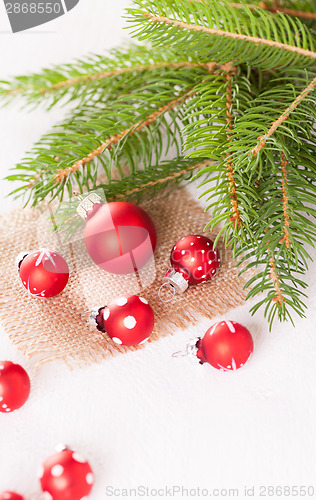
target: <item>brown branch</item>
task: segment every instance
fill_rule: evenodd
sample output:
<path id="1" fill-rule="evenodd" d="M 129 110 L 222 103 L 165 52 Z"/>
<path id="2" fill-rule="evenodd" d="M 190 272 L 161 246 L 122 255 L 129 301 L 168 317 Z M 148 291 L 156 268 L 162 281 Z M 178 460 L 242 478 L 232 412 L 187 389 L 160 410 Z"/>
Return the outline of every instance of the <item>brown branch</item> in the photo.
<path id="1" fill-rule="evenodd" d="M 33 188 L 34 184 L 42 177 L 43 173 L 42 171 L 41 173 L 40 173 L 35 176 L 34 177 L 30 182 L 27 187 L 29 189 Z"/>
<path id="2" fill-rule="evenodd" d="M 116 70 L 100 72 L 92 75 L 84 75 L 56 83 L 50 87 L 39 89 L 38 92 L 43 95 L 57 90 L 73 86 L 79 83 L 85 84 L 92 81 L 127 73 L 132 73 L 135 71 L 149 71 L 160 68 L 169 68 L 176 69 L 185 67 L 200 68 L 208 70 L 209 66 L 209 63 L 195 63 L 187 61 L 175 63 L 165 62 L 160 62 L 149 65 L 137 65 L 127 68 L 120 68 Z M 15 89 L 9 90 L 4 94 L 6 95 L 25 92 L 25 88 L 19 88 Z"/>
<path id="3" fill-rule="evenodd" d="M 230 158 L 227 163 L 227 167 L 229 182 L 229 187 L 231 195 L 232 212 L 231 220 L 233 221 L 233 225 L 239 227 L 242 223 L 239 211 L 238 204 L 236 188 L 236 184 L 234 176 L 233 163 L 232 159 L 228 150 L 226 154 L 227 158 Z M 232 86 L 231 84 L 232 72 L 228 72 L 226 76 L 227 80 L 226 95 L 226 121 L 227 125 L 226 129 L 227 131 L 228 149 L 230 148 L 232 133 L 233 126 L 232 124 L 233 120 L 232 113 Z"/>
<path id="4" fill-rule="evenodd" d="M 171 101 L 165 105 L 160 107 L 157 111 L 149 115 L 147 119 L 143 121 L 140 121 L 119 133 L 110 137 L 96 149 L 89 153 L 87 156 L 76 162 L 71 166 L 64 169 L 59 169 L 54 182 L 56 183 L 60 183 L 71 174 L 75 173 L 81 167 L 90 162 L 95 158 L 99 156 L 107 149 L 117 143 L 126 136 L 131 135 L 154 122 L 160 115 L 171 110 L 192 96 L 197 92 L 191 90 L 182 95 L 182 96 Z"/>
<path id="5" fill-rule="evenodd" d="M 285 304 L 286 300 L 282 293 L 279 276 L 277 270 L 276 265 L 275 258 L 272 251 L 270 249 L 269 244 L 269 240 L 267 243 L 268 251 L 270 255 L 269 263 L 271 271 L 269 276 L 271 279 L 273 283 L 276 294 L 274 298 L 273 297 L 273 301 L 278 303 L 280 307 L 284 302 Z M 267 234 L 268 230 L 266 227 L 265 231 Z"/>
<path id="6" fill-rule="evenodd" d="M 183 22 L 163 16 L 158 16 L 148 13 L 143 13 L 143 16 L 153 22 L 167 24 L 186 30 L 206 33 L 223 37 L 247 41 L 255 44 L 256 45 L 260 44 L 281 49 L 308 57 L 311 59 L 316 59 L 316 52 L 287 44 L 263 38 L 230 32 L 213 28 L 191 24 Z"/>
<path id="7" fill-rule="evenodd" d="M 296 17 L 301 17 L 303 18 L 316 20 L 316 13 L 311 12 L 307 12 L 293 9 L 283 8 L 276 4 L 271 6 L 267 5 L 265 2 L 261 1 L 258 5 L 252 4 L 247 4 L 247 7 L 251 10 L 255 10 L 259 8 L 266 10 L 273 13 L 279 12 L 285 14 Z M 239 9 L 243 9 L 246 7 L 242 4 L 236 3 L 228 3 L 231 7 Z M 199 1 L 200 0 L 194 0 Z"/>
<path id="8" fill-rule="evenodd" d="M 282 158 L 281 162 L 282 168 L 282 191 L 283 195 L 282 202 L 283 206 L 284 222 L 284 235 L 280 242 L 285 242 L 285 245 L 288 249 L 290 246 L 290 237 L 289 232 L 290 222 L 290 218 L 288 210 L 288 204 L 289 198 L 287 186 L 287 172 L 286 168 L 288 163 L 285 159 L 284 153 L 282 153 Z"/>
<path id="9" fill-rule="evenodd" d="M 47 172 L 49 170 L 47 169 L 43 170 L 39 173 L 40 174 L 35 175 L 33 179 L 30 182 L 27 187 L 27 189 L 31 189 L 37 181 L 43 177 L 43 174 Z M 53 159 L 57 162 L 61 161 L 59 160 L 61 159 L 57 156 Z"/>
<path id="10" fill-rule="evenodd" d="M 259 7 L 265 10 L 267 10 L 274 13 L 277 12 L 281 12 L 281 13 L 296 17 L 303 17 L 301 18 L 316 20 L 316 13 L 311 12 L 307 12 L 293 9 L 285 8 L 280 7 L 276 4 L 270 7 L 264 2 L 260 2 Z"/>
<path id="11" fill-rule="evenodd" d="M 293 9 L 283 8 L 274 3 L 272 6 L 267 5 L 264 1 L 260 1 L 258 5 L 254 4 L 247 4 L 246 6 L 251 10 L 256 10 L 259 8 L 274 13 L 278 12 L 286 14 L 292 16 L 296 17 L 300 17 L 308 19 L 316 20 L 316 13 L 297 10 Z M 233 8 L 240 9 L 246 9 L 244 4 L 239 3 L 229 3 L 228 5 Z M 188 0 L 192 2 L 202 3 L 205 4 L 205 0 Z"/>
<path id="12" fill-rule="evenodd" d="M 250 151 L 249 155 L 254 157 L 258 155 L 258 154 L 265 145 L 267 140 L 273 135 L 280 125 L 286 121 L 289 116 L 298 106 L 316 87 L 316 77 L 311 82 L 292 103 L 271 126 L 267 133 L 265 135 L 258 138 L 259 144 Z"/>
<path id="13" fill-rule="evenodd" d="M 272 299 L 276 302 L 281 306 L 282 304 L 286 302 L 286 300 L 282 293 L 282 289 L 281 291 L 279 276 L 276 267 L 275 259 L 273 254 L 271 252 L 271 256 L 269 262 L 269 263 L 271 270 L 270 277 L 273 282 L 274 287 L 276 294 L 276 296 Z"/>
<path id="14" fill-rule="evenodd" d="M 123 198 L 127 196 L 138 192 L 148 187 L 153 187 L 156 185 L 166 183 L 164 182 L 175 180 L 190 171 L 203 168 L 206 166 L 216 163 L 209 160 L 205 160 L 180 171 L 174 173 L 163 178 L 143 184 L 140 186 L 132 189 L 123 194 L 119 194 L 114 198 Z"/>

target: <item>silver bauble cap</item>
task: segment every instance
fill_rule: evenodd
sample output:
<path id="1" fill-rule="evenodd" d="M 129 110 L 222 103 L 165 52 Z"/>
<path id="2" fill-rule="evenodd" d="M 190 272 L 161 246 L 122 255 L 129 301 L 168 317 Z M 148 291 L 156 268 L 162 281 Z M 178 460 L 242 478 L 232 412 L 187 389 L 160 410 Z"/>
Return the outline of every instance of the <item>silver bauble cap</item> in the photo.
<path id="1" fill-rule="evenodd" d="M 87 214 L 92 210 L 94 205 L 97 204 L 102 204 L 103 202 L 102 198 L 97 194 L 95 193 L 90 193 L 81 201 L 77 208 L 77 212 L 79 216 L 86 220 L 88 216 Z"/>
<path id="2" fill-rule="evenodd" d="M 172 285 L 177 293 L 183 293 L 188 287 L 188 282 L 183 276 L 180 272 L 178 272 L 173 269 L 167 271 L 167 272 L 162 279 L 163 283 L 166 283 Z"/>
<path id="3" fill-rule="evenodd" d="M 24 258 L 29 255 L 30 252 L 28 251 L 21 251 L 17 256 L 15 260 L 15 265 L 18 270 L 20 269 L 20 266 Z"/>
<path id="4" fill-rule="evenodd" d="M 196 337 L 198 338 L 192 339 L 188 342 L 186 350 L 189 357 L 196 358 L 197 353 L 198 349 L 197 344 L 200 339 L 200 337 Z"/>
<path id="5" fill-rule="evenodd" d="M 91 310 L 89 316 L 89 323 L 92 327 L 96 328 L 98 325 L 98 324 L 96 319 L 100 312 L 100 310 L 104 308 L 104 305 L 100 305 L 102 306 L 94 306 Z"/>

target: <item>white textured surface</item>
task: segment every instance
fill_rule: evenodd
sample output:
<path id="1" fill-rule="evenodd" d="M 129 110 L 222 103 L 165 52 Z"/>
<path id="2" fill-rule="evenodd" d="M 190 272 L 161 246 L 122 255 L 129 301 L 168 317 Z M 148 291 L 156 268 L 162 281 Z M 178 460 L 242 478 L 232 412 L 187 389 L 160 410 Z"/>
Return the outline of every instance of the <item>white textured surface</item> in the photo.
<path id="1" fill-rule="evenodd" d="M 40 492 L 35 473 L 58 442 L 66 442 L 91 461 L 97 481 L 90 500 L 103 500 L 106 496 L 106 487 L 128 488 L 140 485 L 163 488 L 167 485 L 183 485 L 190 488 L 220 488 L 256 486 L 255 498 L 259 498 L 259 485 L 309 485 L 316 481 L 315 426 L 316 338 L 316 288 L 314 263 L 309 273 L 308 320 L 296 320 L 296 329 L 288 324 L 276 325 L 270 334 L 261 313 L 250 318 L 247 304 L 226 316 L 246 325 L 254 333 L 255 353 L 249 365 L 235 373 L 221 373 L 206 365 L 202 367 L 186 358 L 172 358 L 170 354 L 183 348 L 190 337 L 204 333 L 211 323 L 205 317 L 197 326 L 145 347 L 141 352 L 128 354 L 89 368 L 72 370 L 57 361 L 35 372 L 32 360 L 26 360 L 10 342 L 2 329 L 0 338 L 0 358 L 21 362 L 29 371 L 32 381 L 32 393 L 28 403 L 19 411 L 9 415 L 0 414 L 0 491 L 7 488 L 19 491 L 29 498 Z M 0 8 L 1 77 L 38 70 L 44 65 L 67 61 L 90 52 L 101 52 L 127 39 L 127 32 L 122 31 L 123 22 L 120 17 L 127 1 L 81 0 L 78 6 L 69 14 L 49 24 L 22 34 L 10 34 L 2 1 Z M 40 135 L 62 116 L 62 111 L 56 109 L 48 114 L 39 109 L 29 114 L 13 106 L 0 110 L 0 177 L 4 177 Z M 1 181 L 1 212 L 6 212 L 15 203 L 4 197 L 11 186 Z M 241 488 L 238 497 L 244 498 Z"/>

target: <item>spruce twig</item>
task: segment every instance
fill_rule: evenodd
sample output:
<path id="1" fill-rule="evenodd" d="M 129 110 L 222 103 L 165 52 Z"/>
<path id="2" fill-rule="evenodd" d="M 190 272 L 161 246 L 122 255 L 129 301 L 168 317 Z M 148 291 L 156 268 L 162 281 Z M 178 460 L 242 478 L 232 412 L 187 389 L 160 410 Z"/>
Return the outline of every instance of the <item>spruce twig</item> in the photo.
<path id="1" fill-rule="evenodd" d="M 272 123 L 269 129 L 266 134 L 259 138 L 259 143 L 251 150 L 249 154 L 255 157 L 264 147 L 268 139 L 271 138 L 278 128 L 288 119 L 290 115 L 299 105 L 316 87 L 316 76 L 305 89 L 300 93 L 286 110 L 281 114 L 277 120 Z"/>
<path id="2" fill-rule="evenodd" d="M 191 97 L 195 94 L 195 90 L 191 89 L 179 97 L 160 107 L 156 112 L 152 113 L 144 120 L 138 122 L 116 135 L 109 138 L 96 149 L 92 151 L 85 157 L 76 162 L 71 166 L 63 170 L 59 169 L 54 182 L 58 184 L 64 181 L 68 176 L 73 174 L 90 162 L 103 153 L 105 149 L 109 149 L 127 136 L 131 135 L 154 122 L 161 115 L 168 112 Z"/>
<path id="3" fill-rule="evenodd" d="M 280 42 L 259 37 L 241 34 L 203 26 L 191 24 L 166 17 L 161 15 L 159 16 L 145 12 L 142 16 L 151 22 L 156 23 L 160 23 L 173 26 L 189 32 L 191 31 L 200 32 L 226 38 L 230 38 L 234 40 L 245 41 L 257 45 L 264 45 L 277 48 L 282 50 L 299 54 L 312 60 L 316 60 L 316 52 L 311 50 Z"/>
<path id="4" fill-rule="evenodd" d="M 170 68 L 176 69 L 181 68 L 199 68 L 208 69 L 208 63 L 203 63 L 184 61 L 182 62 L 159 62 L 147 65 L 141 64 L 125 68 L 120 68 L 116 70 L 99 72 L 91 75 L 84 75 L 70 79 L 64 80 L 61 81 L 48 87 L 44 87 L 37 89 L 37 92 L 42 95 L 63 89 L 69 88 L 79 84 L 84 85 L 91 82 L 121 75 L 134 73 L 135 72 L 152 71 L 157 69 Z M 6 96 L 22 93 L 26 90 L 23 87 L 6 90 L 2 93 Z"/>
<path id="5" fill-rule="evenodd" d="M 287 249 L 289 249 L 290 245 L 290 240 L 289 229 L 290 225 L 289 204 L 289 199 L 287 183 L 287 172 L 286 168 L 288 163 L 285 159 L 284 151 L 282 152 L 282 157 L 281 161 L 282 169 L 282 199 L 283 203 L 284 225 L 284 235 L 280 242 L 284 242 Z"/>
<path id="6" fill-rule="evenodd" d="M 233 161 L 229 151 L 231 145 L 233 124 L 232 111 L 232 104 L 233 100 L 232 95 L 232 88 L 231 81 L 233 69 L 226 74 L 227 81 L 226 94 L 226 98 L 227 132 L 226 134 L 227 136 L 228 147 L 226 155 L 228 160 L 227 161 L 227 167 L 229 182 L 229 187 L 231 195 L 232 211 L 232 215 L 231 217 L 234 227 L 242 225 L 242 222 L 239 211 L 235 177 L 234 179 Z"/>

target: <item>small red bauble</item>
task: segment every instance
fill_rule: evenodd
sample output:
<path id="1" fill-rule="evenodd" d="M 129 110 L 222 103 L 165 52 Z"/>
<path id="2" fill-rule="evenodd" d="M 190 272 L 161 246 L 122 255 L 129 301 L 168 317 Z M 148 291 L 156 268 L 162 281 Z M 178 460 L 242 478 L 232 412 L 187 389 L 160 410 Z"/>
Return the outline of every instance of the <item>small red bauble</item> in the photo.
<path id="1" fill-rule="evenodd" d="M 136 295 L 127 295 L 116 298 L 105 307 L 99 307 L 93 308 L 90 314 L 90 322 L 95 325 L 100 331 L 105 332 L 110 336 L 115 343 L 126 346 L 131 346 L 144 343 L 147 341 L 153 330 L 154 324 L 154 314 L 152 309 L 147 300 Z"/>
<path id="2" fill-rule="evenodd" d="M 1 493 L 0 494 L 0 500 L 26 500 L 20 494 L 10 491 L 5 491 Z"/>
<path id="3" fill-rule="evenodd" d="M 222 321 L 215 324 L 208 329 L 203 338 L 198 340 L 196 344 L 196 355 L 199 359 L 201 364 L 208 363 L 217 369 L 225 371 L 236 370 L 242 367 L 250 358 L 253 352 L 253 339 L 248 329 L 235 321 Z"/>
<path id="4" fill-rule="evenodd" d="M 164 283 L 171 284 L 176 292 L 181 293 L 187 289 L 189 283 L 194 284 L 204 283 L 215 275 L 220 264 L 220 259 L 219 252 L 214 246 L 212 241 L 207 237 L 200 235 L 189 235 L 180 239 L 174 246 L 171 252 L 170 259 L 172 268 L 167 271 L 163 279 Z"/>
<path id="5" fill-rule="evenodd" d="M 129 274 L 142 268 L 152 258 L 156 243 L 156 230 L 153 222 L 147 213 L 141 208 L 131 203 L 125 202 L 117 202 L 105 203 L 96 193 L 91 193 L 85 200 L 80 203 L 77 210 L 80 216 L 87 220 L 84 232 L 84 239 L 87 252 L 95 263 L 102 269 L 115 274 Z"/>
<path id="6" fill-rule="evenodd" d="M 19 408 L 24 405 L 28 398 L 30 393 L 30 380 L 28 375 L 22 367 L 9 361 L 0 361 L 0 411 L 4 413 L 9 413 Z"/>
<path id="7" fill-rule="evenodd" d="M 21 254 L 21 259 L 18 255 L 17 261 L 21 282 L 31 295 L 40 298 L 49 298 L 57 295 L 64 289 L 67 284 L 69 276 L 69 269 L 66 261 L 58 252 L 47 249 L 39 249 L 28 254 L 26 253 Z"/>
<path id="8" fill-rule="evenodd" d="M 43 492 L 48 492 L 51 496 L 53 500 L 82 500 L 90 493 L 94 483 L 94 476 L 91 467 L 87 461 L 74 451 L 65 448 L 49 457 L 44 463 L 40 473 L 40 481 Z"/>

